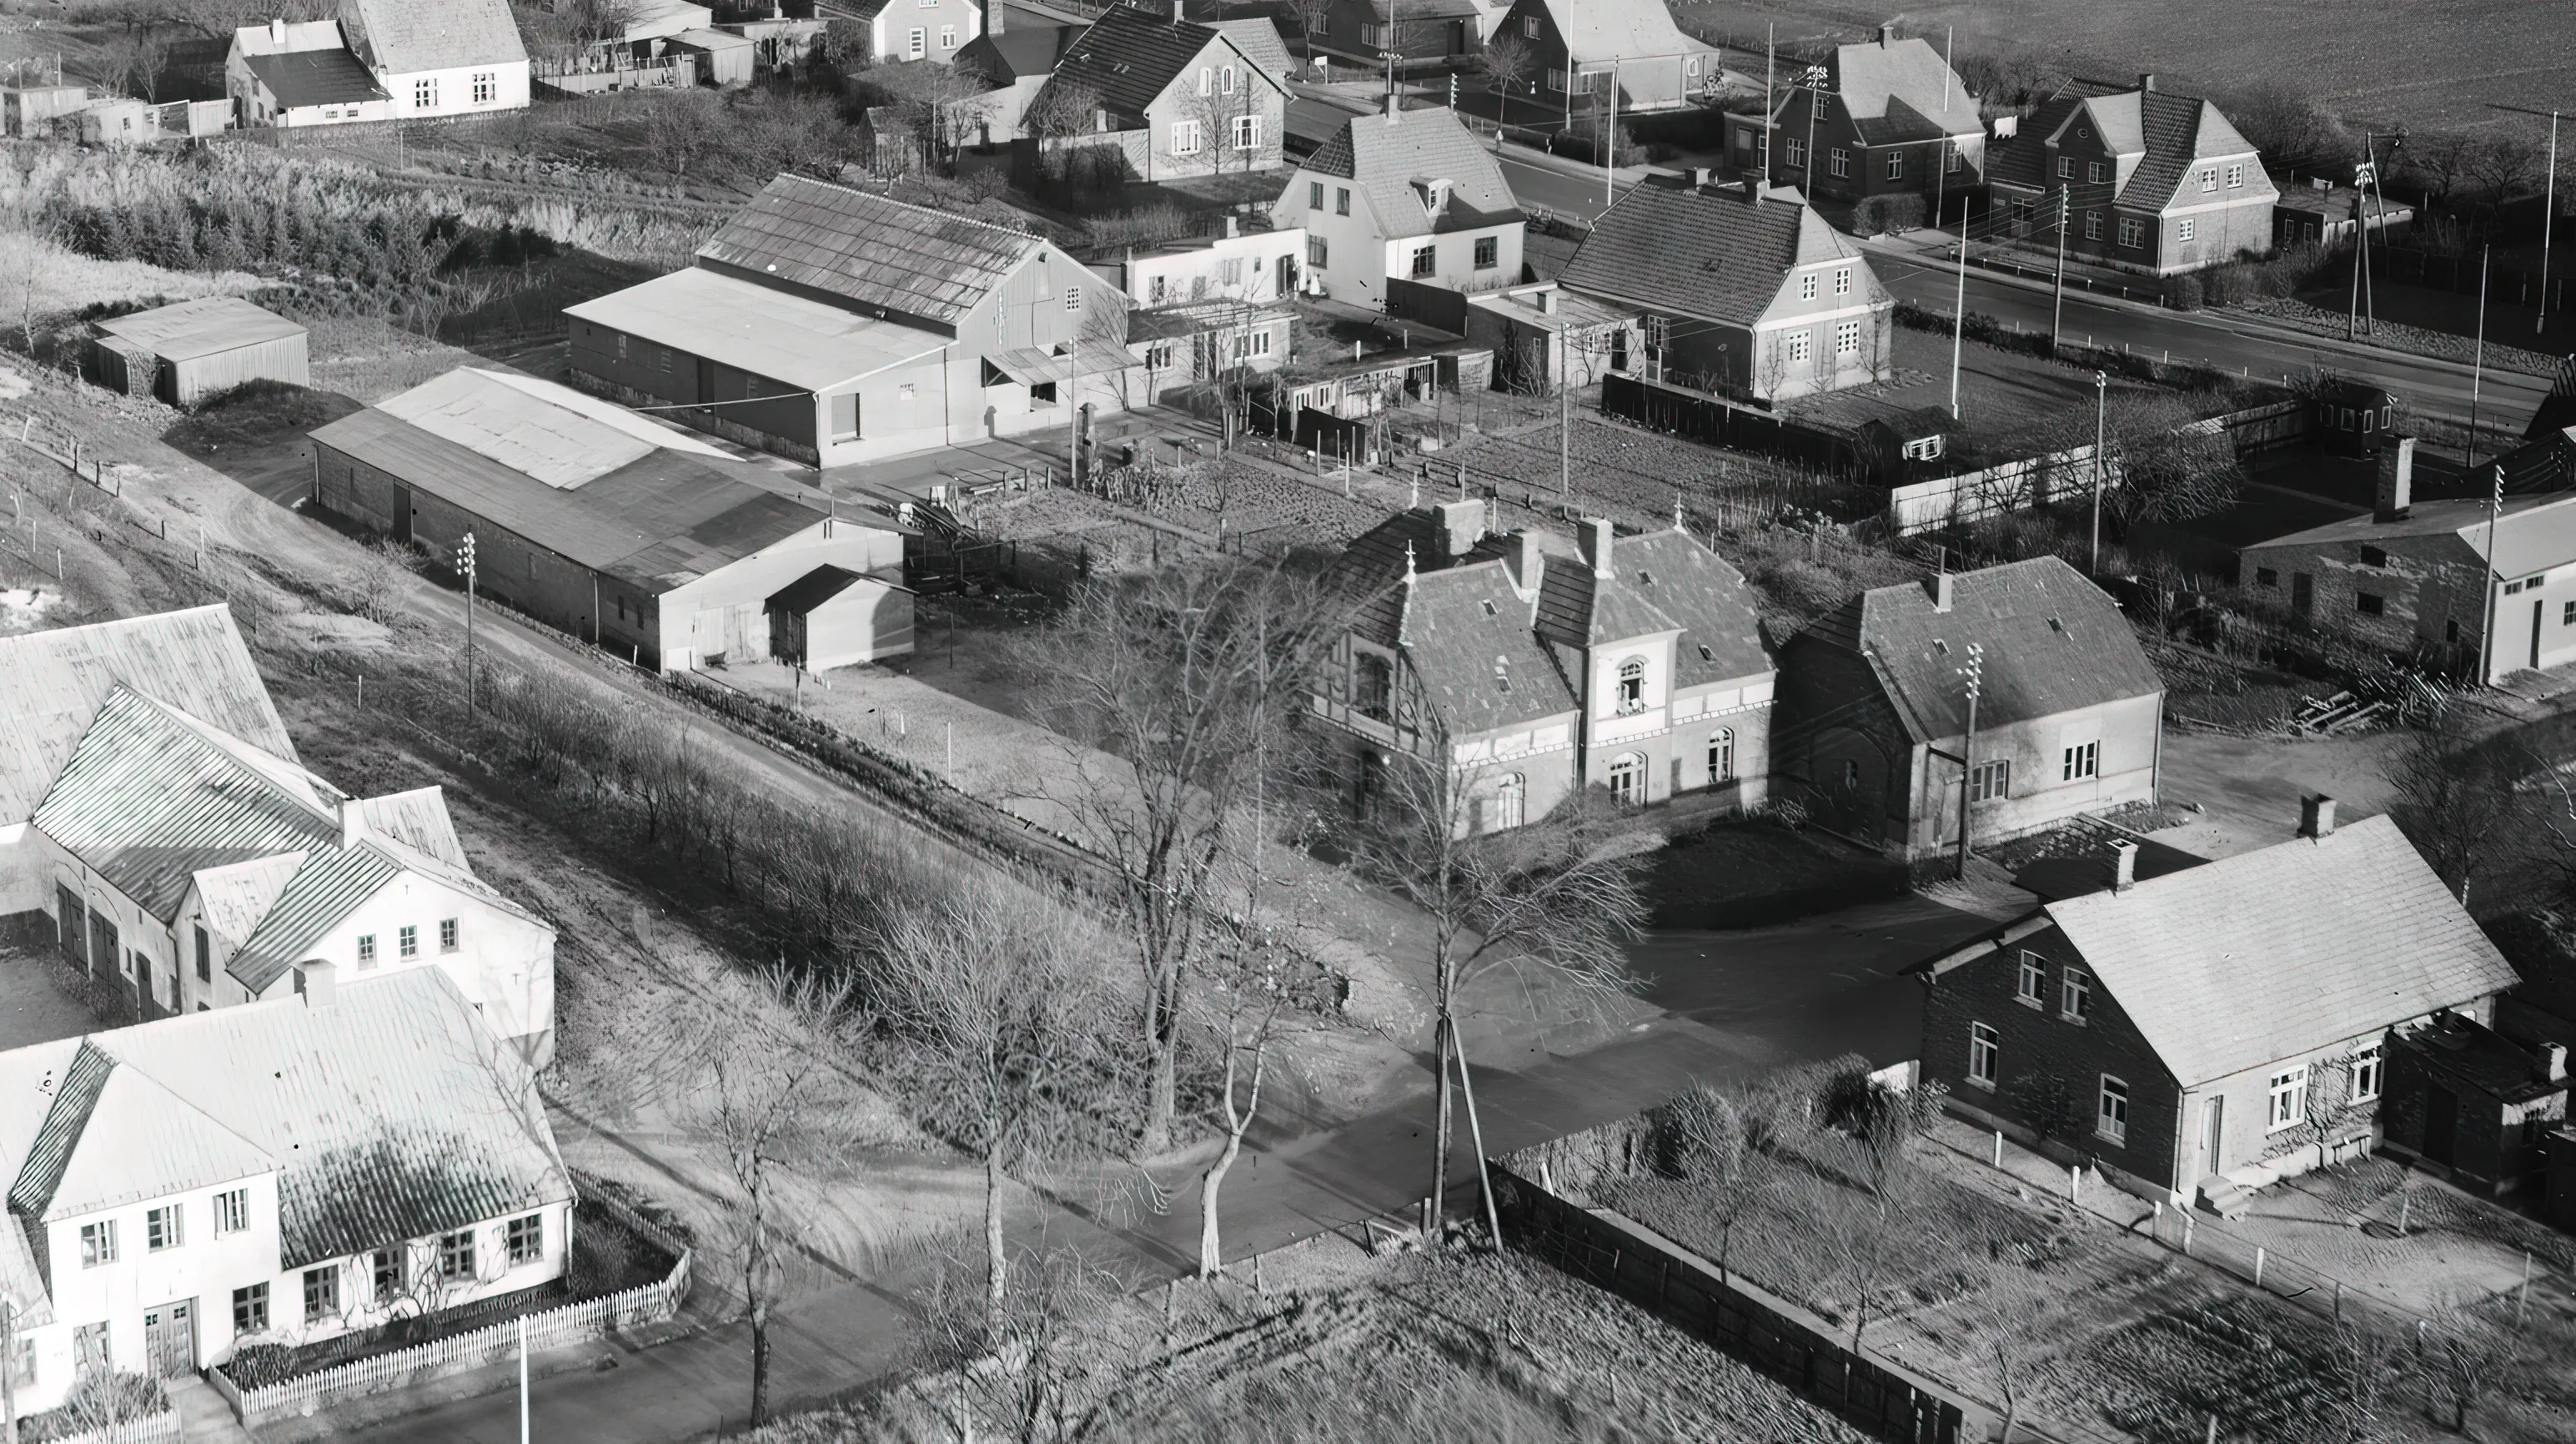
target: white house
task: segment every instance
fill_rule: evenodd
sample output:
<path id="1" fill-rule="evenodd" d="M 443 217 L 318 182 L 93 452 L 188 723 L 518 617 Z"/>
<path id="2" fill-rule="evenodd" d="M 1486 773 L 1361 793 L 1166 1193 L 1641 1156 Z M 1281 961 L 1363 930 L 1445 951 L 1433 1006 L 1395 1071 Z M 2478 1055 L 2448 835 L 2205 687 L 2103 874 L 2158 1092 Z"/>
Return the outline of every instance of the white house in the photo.
<path id="1" fill-rule="evenodd" d="M 306 967 L 299 995 L 0 1052 L 0 1173 L 12 1179 L 0 1241 L 0 1294 L 17 1318 L 18 1357 L 8 1361 L 21 1414 L 57 1407 L 80 1374 L 103 1366 L 169 1377 L 227 1361 L 243 1343 L 304 1343 L 547 1284 L 561 1276 L 571 1243 L 573 1193 L 526 1059 L 492 1031 L 445 971 L 426 969 L 345 981 L 323 962 Z"/>
<path id="2" fill-rule="evenodd" d="M 337 21 L 288 22 L 278 18 L 265 25 L 237 29 L 225 64 L 226 93 L 235 102 L 237 123 L 246 126 L 287 127 L 396 119 L 400 113 L 392 96 L 345 44 Z"/>
<path id="3" fill-rule="evenodd" d="M 524 108 L 530 103 L 530 62 L 506 0 L 342 0 L 337 20 L 290 24 L 282 20 L 236 30 L 226 67 L 228 92 L 240 103 L 242 124 L 275 126 L 454 116 Z"/>
<path id="4" fill-rule="evenodd" d="M 1384 113 L 1353 117 L 1302 163 L 1270 210 L 1275 229 L 1303 228 L 1307 234 L 1306 273 L 1337 301 L 1385 308 L 1392 280 L 1468 293 L 1504 288 L 1522 280 L 1524 217 L 1495 159 L 1453 113 L 1444 109 L 1401 110 L 1399 100 L 1389 96 Z"/>

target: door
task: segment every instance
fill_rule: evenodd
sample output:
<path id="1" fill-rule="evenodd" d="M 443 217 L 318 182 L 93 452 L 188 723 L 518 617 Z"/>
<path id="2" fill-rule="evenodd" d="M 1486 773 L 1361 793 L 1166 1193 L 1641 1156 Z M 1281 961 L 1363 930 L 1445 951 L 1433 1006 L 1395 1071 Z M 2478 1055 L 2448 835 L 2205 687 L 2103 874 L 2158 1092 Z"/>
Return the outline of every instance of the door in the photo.
<path id="1" fill-rule="evenodd" d="M 726 646 L 725 629 L 727 612 L 721 608 L 697 610 L 692 617 L 692 644 L 699 665 L 722 663 L 725 659 Z"/>
<path id="2" fill-rule="evenodd" d="M 103 978 L 119 966 L 119 933 L 115 923 L 102 914 L 94 912 L 90 915 L 89 971 L 92 977 Z"/>
<path id="3" fill-rule="evenodd" d="M 2454 1162 L 2458 1120 L 2458 1103 L 2455 1095 L 2436 1083 L 2427 1087 L 2422 1155 L 2432 1161 L 2447 1167 Z"/>
<path id="4" fill-rule="evenodd" d="M 196 1372 L 196 1350 L 192 1300 L 169 1303 L 144 1314 L 147 1359 L 153 1376 L 166 1378 Z"/>
<path id="5" fill-rule="evenodd" d="M 2535 670 L 2541 666 L 2540 657 L 2542 630 L 2545 611 L 2545 601 L 2535 600 L 2533 604 L 2533 616 L 2528 665 Z"/>
<path id="6" fill-rule="evenodd" d="M 2205 1100 L 2203 1126 L 2202 1150 L 2206 1175 L 2215 1175 L 2223 1171 L 2224 1121 L 2224 1096 L 2212 1096 Z"/>
<path id="7" fill-rule="evenodd" d="M 80 896 L 70 888 L 58 886 L 58 943 L 62 954 L 87 970 L 87 918 L 85 906 Z"/>
<path id="8" fill-rule="evenodd" d="M 1292 254 L 1281 254 L 1276 260 L 1275 294 L 1282 299 L 1294 294 L 1296 287 L 1296 261 Z"/>
<path id="9" fill-rule="evenodd" d="M 2309 617 L 2313 610 L 2313 578 L 2309 573 L 2294 573 L 2292 606 L 2295 615 L 2302 619 Z"/>

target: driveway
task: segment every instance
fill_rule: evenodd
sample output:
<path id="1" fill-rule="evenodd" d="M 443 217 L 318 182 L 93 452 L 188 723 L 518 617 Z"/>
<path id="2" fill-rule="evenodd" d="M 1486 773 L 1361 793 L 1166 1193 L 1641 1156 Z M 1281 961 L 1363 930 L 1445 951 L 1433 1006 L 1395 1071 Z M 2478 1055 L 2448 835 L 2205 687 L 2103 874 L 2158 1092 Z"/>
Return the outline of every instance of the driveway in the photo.
<path id="1" fill-rule="evenodd" d="M 68 969 L 50 946 L 10 943 L 0 945 L 0 1051 L 82 1035 L 101 1027 L 74 991 Z"/>

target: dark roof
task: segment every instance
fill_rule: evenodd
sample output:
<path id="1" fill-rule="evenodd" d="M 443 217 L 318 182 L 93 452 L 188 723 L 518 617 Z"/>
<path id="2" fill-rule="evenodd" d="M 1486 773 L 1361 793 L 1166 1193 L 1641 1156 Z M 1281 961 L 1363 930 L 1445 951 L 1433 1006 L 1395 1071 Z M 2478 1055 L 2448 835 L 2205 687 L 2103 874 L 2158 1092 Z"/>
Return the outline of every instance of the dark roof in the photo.
<path id="1" fill-rule="evenodd" d="M 1365 194 L 1383 235 L 1390 238 L 1444 233 L 1515 223 L 1524 217 L 1495 157 L 1453 112 L 1439 107 L 1401 111 L 1392 117 L 1380 112 L 1348 117 L 1305 162 L 1305 169 L 1325 175 L 1348 178 Z M 1450 183 L 1449 199 L 1436 217 L 1429 211 L 1421 181 L 1444 180 Z"/>
<path id="2" fill-rule="evenodd" d="M 241 58 L 254 77 L 272 94 L 283 109 L 388 99 L 388 95 L 356 55 L 342 47 L 275 54 L 247 54 Z"/>
<path id="3" fill-rule="evenodd" d="M 2568 1091 L 2567 1079 L 2546 1080 L 2536 1053 L 2465 1016 L 2447 1012 L 2438 1016 L 2430 1027 L 2398 1036 L 2399 1044 L 2414 1051 L 2426 1070 L 2457 1084 L 2464 1084 L 2503 1103 L 2523 1103 Z"/>
<path id="4" fill-rule="evenodd" d="M 2067 853 L 2036 859 L 2014 874 L 2013 885 L 2050 902 L 2106 890 L 2114 886 L 2115 866 L 2110 836 L 2090 837 Z M 2132 881 L 2143 881 L 2205 864 L 2209 859 L 2148 838 L 2131 837 L 2138 850 Z"/>
<path id="5" fill-rule="evenodd" d="M 826 564 L 813 569 L 766 599 L 765 610 L 777 610 L 795 614 L 805 614 L 862 580 L 860 574 L 838 566 Z"/>
<path id="6" fill-rule="evenodd" d="M 1031 235 L 804 177 L 781 174 L 698 251 L 699 260 L 757 279 L 773 279 L 941 325 L 953 325 L 1043 243 Z"/>
<path id="7" fill-rule="evenodd" d="M 2545 433 L 2576 427 L 2576 354 L 2561 360 L 2557 376 L 2551 390 L 2543 399 L 2527 426 L 2525 439 L 2537 439 Z"/>
<path id="8" fill-rule="evenodd" d="M 1741 191 L 1642 184 L 1634 187 L 1599 219 L 1558 279 L 1567 287 L 1710 320 L 1751 326 L 1773 305 L 1795 265 L 1835 259 L 1851 259 L 1874 298 L 1884 295 L 1860 250 L 1799 200 L 1774 198 L 1757 203 Z"/>
<path id="9" fill-rule="evenodd" d="M 1143 117 L 1147 108 L 1211 44 L 1224 39 L 1212 26 L 1174 21 L 1169 15 L 1121 5 L 1108 10 L 1067 49 L 1049 85 L 1079 85 L 1091 90 L 1114 115 L 1130 121 Z"/>
<path id="10" fill-rule="evenodd" d="M 1396 584 L 1400 621 L 1399 643 L 1413 676 L 1453 737 L 1524 725 L 1576 708 L 1575 693 L 1531 627 L 1531 602 L 1515 588 L 1504 560 L 1475 562 Z"/>
<path id="11" fill-rule="evenodd" d="M 2128 169 L 2114 203 L 2159 212 L 2172 204 L 2194 162 L 2203 158 L 2251 154 L 2255 148 L 2210 101 L 2159 90 L 2106 91 L 2080 83 L 2060 90 L 2020 126 L 2015 136 L 1989 148 L 1987 171 L 1990 181 L 2044 190 L 2056 183 L 2046 170 L 2050 142 L 2080 119 Z M 2256 165 L 2250 178 L 2271 193 L 2268 180 Z"/>
<path id="12" fill-rule="evenodd" d="M 1924 584 L 1908 583 L 1866 591 L 1804 629 L 1797 641 L 1858 652 L 1871 664 L 1886 696 L 1916 741 L 1934 741 L 1965 731 L 1965 698 L 1958 672 L 1972 643 L 1984 647 L 1979 728 L 2008 725 L 2161 692 L 2165 686 L 2115 601 L 2060 558 L 2046 557 L 1951 575 L 1952 606 L 1939 612 Z"/>
<path id="13" fill-rule="evenodd" d="M 1398 512 L 1348 543 L 1327 571 L 1327 584 L 1359 599 L 1355 627 L 1361 634 L 1386 645 L 1394 645 L 1402 623 L 1403 597 L 1399 586 L 1409 565 L 1419 574 L 1502 557 L 1512 548 L 1506 536 L 1482 534 L 1481 521 L 1474 527 L 1479 536 L 1465 551 L 1453 554 L 1443 540 L 1440 509 L 1427 507 Z"/>
<path id="14" fill-rule="evenodd" d="M 998 84 L 1007 85 L 1023 78 L 1047 75 L 1054 71 L 1071 45 L 1087 30 L 1088 26 L 1044 21 L 1014 22 L 1002 34 L 980 33 L 959 51 L 953 63 L 978 68 Z"/>

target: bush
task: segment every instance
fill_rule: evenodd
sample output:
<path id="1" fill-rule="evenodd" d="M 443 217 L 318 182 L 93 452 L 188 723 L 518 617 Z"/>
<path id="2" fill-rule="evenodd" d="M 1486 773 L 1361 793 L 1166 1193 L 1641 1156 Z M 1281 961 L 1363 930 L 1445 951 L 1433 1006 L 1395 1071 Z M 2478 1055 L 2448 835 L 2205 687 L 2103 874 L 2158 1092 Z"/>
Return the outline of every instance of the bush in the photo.
<path id="1" fill-rule="evenodd" d="M 288 1345 L 276 1343 L 256 1343 L 237 1347 L 230 1361 L 223 1366 L 223 1371 L 237 1388 L 245 1390 L 260 1388 L 281 1382 L 296 1373 L 296 1350 Z"/>
<path id="2" fill-rule="evenodd" d="M 1925 223 L 1928 208 L 1923 197 L 1917 194 L 1866 196 L 1855 208 L 1853 229 L 1857 235 L 1870 236 L 1919 228 Z"/>
<path id="3" fill-rule="evenodd" d="M 2194 311 L 2202 308 L 2205 300 L 2205 291 L 2201 278 L 2195 274 L 2186 274 L 2164 278 L 2163 287 L 2165 304 L 2177 310 Z"/>
<path id="4" fill-rule="evenodd" d="M 160 1416 L 171 1407 L 159 1380 L 137 1372 L 92 1370 L 79 1376 L 61 1407 L 18 1422 L 18 1437 L 25 1444 L 38 1444 L 93 1434 L 113 1424 L 127 1423 Z"/>

